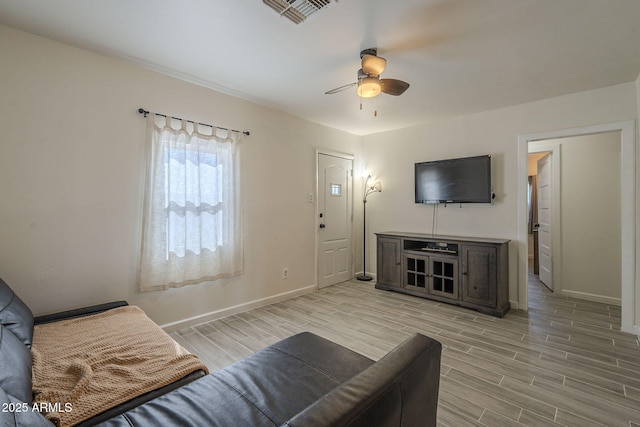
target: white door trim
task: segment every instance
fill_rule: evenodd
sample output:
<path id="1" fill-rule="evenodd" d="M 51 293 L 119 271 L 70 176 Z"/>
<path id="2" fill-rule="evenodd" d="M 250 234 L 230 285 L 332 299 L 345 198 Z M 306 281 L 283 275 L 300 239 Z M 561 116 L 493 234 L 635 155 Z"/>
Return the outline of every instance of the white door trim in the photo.
<path id="1" fill-rule="evenodd" d="M 640 320 L 636 315 L 636 296 L 638 292 L 636 282 L 635 248 L 636 236 L 636 159 L 635 120 L 621 122 L 596 125 L 570 129 L 518 135 L 517 179 L 518 251 L 518 308 L 524 310 L 528 308 L 527 282 L 528 278 L 527 241 L 527 160 L 529 142 L 566 137 L 592 134 L 615 131 L 621 131 L 621 224 L 622 228 L 621 243 L 621 280 L 622 284 L 621 295 L 621 331 L 640 335 Z"/>
<path id="2" fill-rule="evenodd" d="M 315 231 L 315 259 L 314 263 L 315 273 L 315 286 L 316 290 L 320 290 L 319 269 L 319 253 L 318 249 L 319 245 L 319 226 L 320 224 L 318 200 L 319 194 L 318 190 L 319 186 L 319 155 L 327 155 L 346 159 L 352 161 L 352 171 L 354 165 L 355 155 L 327 149 L 317 148 L 315 156 L 315 207 L 314 211 L 315 219 L 314 223 Z M 350 227 L 351 239 L 351 270 L 353 273 L 354 254 L 353 233 L 353 216 L 352 214 Z M 353 207 L 354 197 L 354 191 L 351 191 L 351 202 Z M 353 183 L 353 175 L 352 177 L 352 185 Z"/>

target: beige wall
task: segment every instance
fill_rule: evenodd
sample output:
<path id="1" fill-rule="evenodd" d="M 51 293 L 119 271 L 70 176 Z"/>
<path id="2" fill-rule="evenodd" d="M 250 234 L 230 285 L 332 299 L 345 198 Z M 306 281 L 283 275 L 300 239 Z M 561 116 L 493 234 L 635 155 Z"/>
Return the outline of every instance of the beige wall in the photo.
<path id="1" fill-rule="evenodd" d="M 382 181 L 384 191 L 368 202 L 367 217 L 371 221 L 368 230 L 371 234 L 370 260 L 375 260 L 374 233 L 389 230 L 423 232 L 431 232 L 434 208 L 428 205 L 415 205 L 413 199 L 413 164 L 418 161 L 486 154 L 492 154 L 492 179 L 497 197 L 494 205 L 486 204 L 438 207 L 436 233 L 512 239 L 510 250 L 510 300 L 515 306 L 518 301 L 518 256 L 517 179 L 527 179 L 517 175 L 518 135 L 561 129 L 567 129 L 598 124 L 634 120 L 637 116 L 635 83 L 631 82 L 604 88 L 435 122 L 411 128 L 364 137 L 363 161 L 369 169 L 376 172 Z"/>
<path id="2" fill-rule="evenodd" d="M 528 175 L 531 176 L 537 175 L 537 162 L 540 158 L 544 157 L 547 153 L 548 152 L 542 152 L 540 153 L 532 153 L 528 155 Z"/>
<path id="3" fill-rule="evenodd" d="M 157 323 L 165 324 L 296 291 L 304 291 L 315 285 L 315 204 L 307 202 L 307 194 L 315 191 L 315 151 L 317 146 L 358 155 L 361 137 L 338 131 L 116 60 L 0 26 L 0 126 L 2 133 L 0 144 L 0 274 L 37 314 L 122 298 L 142 307 Z M 139 244 L 144 158 L 144 120 L 136 112 L 139 107 L 233 128 L 250 130 L 252 135 L 244 140 L 243 153 L 245 256 L 245 274 L 236 278 L 160 292 L 138 294 L 135 289 Z M 289 279 L 281 280 L 282 267 L 289 267 Z"/>

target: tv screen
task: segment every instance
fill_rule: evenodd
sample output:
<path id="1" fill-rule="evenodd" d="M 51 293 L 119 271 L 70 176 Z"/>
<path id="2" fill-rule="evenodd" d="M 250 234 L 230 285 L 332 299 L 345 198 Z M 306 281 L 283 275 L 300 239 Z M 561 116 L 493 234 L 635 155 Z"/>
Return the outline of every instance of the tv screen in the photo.
<path id="1" fill-rule="evenodd" d="M 490 203 L 492 199 L 491 180 L 491 155 L 480 156 L 415 163 L 415 203 Z"/>

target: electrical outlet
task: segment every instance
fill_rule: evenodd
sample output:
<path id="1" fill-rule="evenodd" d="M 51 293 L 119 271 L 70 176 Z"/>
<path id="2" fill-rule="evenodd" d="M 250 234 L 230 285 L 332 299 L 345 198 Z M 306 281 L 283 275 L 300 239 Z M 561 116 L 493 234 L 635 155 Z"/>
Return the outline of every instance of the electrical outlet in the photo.
<path id="1" fill-rule="evenodd" d="M 314 194 L 312 193 L 308 193 L 308 203 L 313 203 L 314 201 Z"/>
<path id="2" fill-rule="evenodd" d="M 282 278 L 283 280 L 288 279 L 289 274 L 288 270 L 289 269 L 285 267 L 284 269 L 283 267 L 282 274 Z"/>

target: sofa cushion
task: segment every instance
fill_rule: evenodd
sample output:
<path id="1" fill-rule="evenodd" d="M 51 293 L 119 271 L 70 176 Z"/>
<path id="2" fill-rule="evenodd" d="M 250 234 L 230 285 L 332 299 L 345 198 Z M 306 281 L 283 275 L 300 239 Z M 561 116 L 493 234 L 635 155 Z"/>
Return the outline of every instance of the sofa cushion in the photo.
<path id="1" fill-rule="evenodd" d="M 283 353 L 300 360 L 327 374 L 334 378 L 339 382 L 345 381 L 373 364 L 374 361 L 362 355 L 337 344 L 321 337 L 308 332 L 303 332 L 280 341 L 270 346 L 270 348 L 278 350 Z"/>
<path id="2" fill-rule="evenodd" d="M 0 277 L 0 324 L 6 327 L 22 341 L 26 346 L 30 348 L 32 341 L 34 320 L 32 312 L 29 308 Z"/>
<path id="3" fill-rule="evenodd" d="M 30 403 L 32 399 L 31 365 L 32 360 L 30 350 L 7 328 L 0 325 L 0 387 L 9 392 L 14 396 L 24 402 Z"/>
<path id="4" fill-rule="evenodd" d="M 0 387 L 0 404 L 1 408 L 0 413 L 0 426 L 33 427 L 51 427 L 54 426 L 37 411 L 32 408 L 29 404 L 9 394 Z"/>

